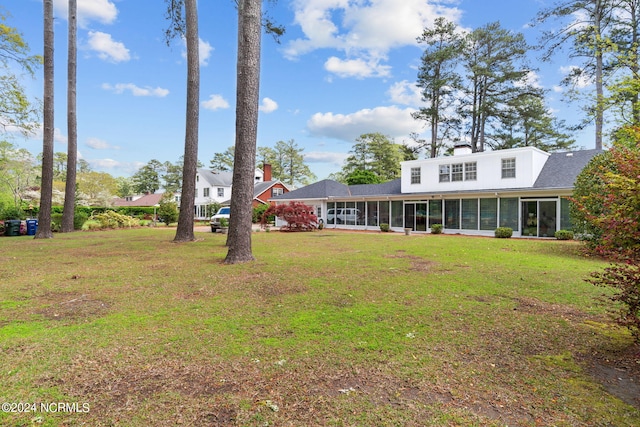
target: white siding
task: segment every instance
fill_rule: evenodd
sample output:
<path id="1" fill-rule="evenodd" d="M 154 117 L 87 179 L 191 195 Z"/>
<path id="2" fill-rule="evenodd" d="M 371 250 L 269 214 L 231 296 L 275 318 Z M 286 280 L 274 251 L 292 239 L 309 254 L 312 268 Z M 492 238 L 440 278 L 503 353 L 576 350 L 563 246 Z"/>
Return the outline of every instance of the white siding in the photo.
<path id="1" fill-rule="evenodd" d="M 530 188 L 535 182 L 550 154 L 533 147 L 521 148 L 435 158 L 402 162 L 402 193 L 469 191 L 503 189 Z M 477 177 L 475 181 L 440 182 L 439 171 L 440 165 L 448 165 L 470 162 L 476 162 Z M 502 161 L 506 158 L 516 158 L 516 178 L 502 178 Z M 421 167 L 421 184 L 411 184 L 411 168 Z"/>

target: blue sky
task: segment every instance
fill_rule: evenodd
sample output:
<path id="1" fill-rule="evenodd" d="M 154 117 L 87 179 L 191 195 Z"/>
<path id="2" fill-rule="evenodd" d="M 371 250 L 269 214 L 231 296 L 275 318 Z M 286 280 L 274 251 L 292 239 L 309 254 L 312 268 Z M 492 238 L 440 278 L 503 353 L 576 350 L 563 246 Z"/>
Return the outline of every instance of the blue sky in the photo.
<path id="1" fill-rule="evenodd" d="M 535 42 L 539 31 L 526 26 L 540 8 L 551 5 L 551 0 L 280 0 L 266 10 L 288 30 L 279 45 L 269 36 L 263 37 L 258 146 L 273 146 L 277 141 L 294 139 L 304 150 L 305 160 L 320 180 L 339 169 L 358 135 L 377 131 L 394 138 L 398 142 L 408 141 L 410 132 L 426 133 L 423 124 L 412 119 L 410 113 L 422 105 L 415 84 L 421 49 L 414 39 L 440 15 L 468 29 L 499 20 L 504 28 L 523 32 L 530 42 Z M 151 159 L 174 162 L 183 154 L 186 79 L 185 46 L 179 39 L 167 46 L 163 37 L 166 26 L 164 1 L 116 0 L 78 0 L 79 10 L 77 92 L 79 155 L 95 169 L 117 176 L 129 176 Z M 201 43 L 201 103 L 198 159 L 208 166 L 213 155 L 234 144 L 236 39 L 237 18 L 232 0 L 199 0 L 199 24 Z M 67 0 L 55 0 L 55 105 L 56 151 L 66 152 L 66 120 Z M 7 24 L 19 28 L 34 53 L 42 53 L 42 0 L 7 0 L 1 5 L 10 16 Z M 576 120 L 568 113 L 577 109 L 561 102 L 557 86 L 570 63 L 558 57 L 553 63 L 546 64 L 532 76 L 540 86 L 549 89 L 550 107 L 562 118 Z M 32 138 L 14 137 L 13 142 L 35 154 L 42 151 L 42 137 L 38 135 Z M 42 75 L 24 82 L 30 95 L 42 98 Z M 580 147 L 593 148 L 593 137 L 588 131 L 576 135 Z"/>

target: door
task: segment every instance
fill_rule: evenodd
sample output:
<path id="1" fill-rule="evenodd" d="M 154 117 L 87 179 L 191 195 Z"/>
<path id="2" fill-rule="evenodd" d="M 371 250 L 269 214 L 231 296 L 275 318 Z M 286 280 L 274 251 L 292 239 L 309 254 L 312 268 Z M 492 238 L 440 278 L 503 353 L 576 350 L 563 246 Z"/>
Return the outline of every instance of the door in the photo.
<path id="1" fill-rule="evenodd" d="M 522 201 L 522 236 L 541 237 L 554 237 L 557 225 L 557 200 L 538 200 L 536 201 Z"/>
<path id="2" fill-rule="evenodd" d="M 405 210 L 404 227 L 406 228 L 410 228 L 415 231 L 415 205 L 413 204 L 405 204 Z"/>

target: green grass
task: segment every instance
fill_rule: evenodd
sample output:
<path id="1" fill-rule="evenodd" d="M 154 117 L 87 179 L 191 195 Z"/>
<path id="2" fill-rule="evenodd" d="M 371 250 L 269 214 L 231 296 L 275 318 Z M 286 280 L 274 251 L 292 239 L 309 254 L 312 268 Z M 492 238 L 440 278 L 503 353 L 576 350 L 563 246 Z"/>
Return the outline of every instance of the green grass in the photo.
<path id="1" fill-rule="evenodd" d="M 0 239 L 0 402 L 57 402 L 89 404 L 89 412 L 0 413 L 0 425 L 128 425 L 206 425 L 453 426 L 554 425 L 561 426 L 640 425 L 639 406 L 607 386 L 602 373 L 623 363 L 640 366 L 631 354 L 637 349 L 628 333 L 612 325 L 597 297 L 604 291 L 584 282 L 589 273 L 607 264 L 583 255 L 576 242 L 481 238 L 444 235 L 405 236 L 399 233 L 356 233 L 324 231 L 312 233 L 254 233 L 253 242 L 254 263 L 224 266 L 226 235 L 198 233 L 199 241 L 187 244 L 171 243 L 175 230 L 162 228 L 58 234 L 49 241 L 17 236 Z"/>

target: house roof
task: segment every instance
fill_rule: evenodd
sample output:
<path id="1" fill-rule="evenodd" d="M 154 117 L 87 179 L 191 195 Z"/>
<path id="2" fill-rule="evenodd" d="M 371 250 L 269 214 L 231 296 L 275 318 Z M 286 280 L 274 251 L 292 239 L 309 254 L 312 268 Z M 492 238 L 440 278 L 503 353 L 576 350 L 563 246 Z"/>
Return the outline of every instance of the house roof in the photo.
<path id="1" fill-rule="evenodd" d="M 603 150 L 590 149 L 592 150 L 582 150 L 570 152 L 566 152 L 552 153 L 545 163 L 538 177 L 532 188 L 541 189 L 566 188 L 572 188 L 578 175 L 593 157 L 603 152 Z"/>
<path id="2" fill-rule="evenodd" d="M 202 168 L 204 169 L 198 169 L 199 175 L 204 179 L 205 179 L 210 186 L 219 186 L 230 187 L 232 184 L 233 172 L 229 171 L 216 171 Z"/>
<path id="3" fill-rule="evenodd" d="M 158 204 L 164 193 L 155 193 L 153 194 L 147 194 L 135 200 L 129 201 L 122 198 L 114 200 L 114 206 L 126 206 L 147 207 L 151 207 Z"/>
<path id="4" fill-rule="evenodd" d="M 325 180 L 315 183 L 272 198 L 272 200 L 290 200 L 321 199 L 364 196 L 383 196 L 402 195 L 400 178 L 383 184 L 369 184 L 348 186 L 332 180 Z M 571 189 L 578 175 L 594 156 L 603 152 L 602 150 L 580 150 L 572 152 L 553 153 L 549 156 L 538 177 L 531 189 L 539 190 L 550 189 Z M 492 188 L 482 191 L 494 191 Z M 451 191 L 451 193 L 458 193 L 461 191 Z M 522 188 L 516 190 L 527 190 Z"/>
<path id="5" fill-rule="evenodd" d="M 386 195 L 401 194 L 400 188 L 402 180 L 398 179 L 382 184 L 366 184 L 349 186 L 329 179 L 326 179 L 272 198 L 274 200 L 307 199 L 322 199 L 330 197 L 341 197 Z"/>

